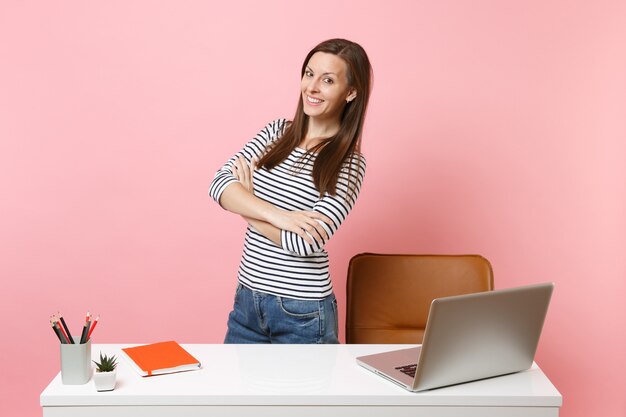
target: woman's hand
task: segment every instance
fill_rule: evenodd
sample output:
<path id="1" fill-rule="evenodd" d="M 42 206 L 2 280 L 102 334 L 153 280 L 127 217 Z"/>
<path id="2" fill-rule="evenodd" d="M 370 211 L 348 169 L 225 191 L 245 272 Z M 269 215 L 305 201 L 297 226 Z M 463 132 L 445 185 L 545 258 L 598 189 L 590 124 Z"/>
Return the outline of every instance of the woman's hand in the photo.
<path id="1" fill-rule="evenodd" d="M 332 226 L 332 221 L 327 217 L 320 213 L 313 211 L 288 211 L 273 207 L 272 213 L 268 217 L 266 221 L 278 229 L 292 232 L 303 238 L 308 244 L 313 245 L 315 240 L 320 246 L 329 238 L 327 231 L 323 227 L 322 222 Z M 253 174 L 256 169 L 257 159 L 253 157 L 249 166 L 244 156 L 239 156 L 235 161 L 231 171 L 234 176 L 249 193 L 254 194 Z M 252 224 L 250 218 L 244 216 L 248 223 Z"/>
<path id="2" fill-rule="evenodd" d="M 320 213 L 313 211 L 286 211 L 278 209 L 269 220 L 270 223 L 279 229 L 293 232 L 304 239 L 307 243 L 313 245 L 315 240 L 321 246 L 329 237 L 327 232 L 323 226 L 322 222 L 332 226 L 332 221 L 327 217 Z"/>
<path id="3" fill-rule="evenodd" d="M 257 161 L 256 156 L 252 158 L 249 166 L 247 162 L 243 156 L 239 156 L 236 160 L 231 170 L 232 173 L 235 177 L 244 187 L 248 191 L 253 194 L 254 185 L 253 184 L 253 174 L 256 169 L 256 165 Z"/>

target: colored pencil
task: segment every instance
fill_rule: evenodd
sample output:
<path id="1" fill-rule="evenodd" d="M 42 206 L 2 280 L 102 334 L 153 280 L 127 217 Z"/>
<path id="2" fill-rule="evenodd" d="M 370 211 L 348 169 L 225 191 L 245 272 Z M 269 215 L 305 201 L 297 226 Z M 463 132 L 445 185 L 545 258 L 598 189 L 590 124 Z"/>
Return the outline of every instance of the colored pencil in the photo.
<path id="1" fill-rule="evenodd" d="M 87 339 L 87 335 L 89 330 L 89 322 L 86 322 L 83 328 L 80 341 L 80 344 L 82 344 L 86 343 Z"/>
<path id="2" fill-rule="evenodd" d="M 58 322 L 54 321 L 56 322 L 53 322 L 53 328 L 55 332 L 59 338 L 62 344 L 68 344 L 68 342 L 63 335 L 59 325 L 58 326 Z"/>
<path id="3" fill-rule="evenodd" d="M 61 325 L 60 325 L 58 320 L 55 322 L 58 327 L 66 340 L 67 340 L 68 344 L 72 344 L 73 342 L 73 340 L 69 338 L 68 334 L 65 331 Z"/>
<path id="4" fill-rule="evenodd" d="M 74 342 L 68 327 L 67 326 L 63 317 L 59 311 L 58 316 L 61 322 L 63 328 L 67 337 L 70 342 L 70 343 L 74 343 Z"/>
<path id="5" fill-rule="evenodd" d="M 53 330 L 57 336 L 60 342 L 63 343 L 63 341 L 62 337 L 60 333 L 55 327 L 52 321 L 53 320 L 50 320 L 50 324 Z"/>
<path id="6" fill-rule="evenodd" d="M 87 340 L 89 340 L 91 337 L 91 335 L 97 324 L 99 319 L 99 316 L 97 316 L 93 322 L 93 323 L 90 330 L 89 331 L 87 336 Z"/>

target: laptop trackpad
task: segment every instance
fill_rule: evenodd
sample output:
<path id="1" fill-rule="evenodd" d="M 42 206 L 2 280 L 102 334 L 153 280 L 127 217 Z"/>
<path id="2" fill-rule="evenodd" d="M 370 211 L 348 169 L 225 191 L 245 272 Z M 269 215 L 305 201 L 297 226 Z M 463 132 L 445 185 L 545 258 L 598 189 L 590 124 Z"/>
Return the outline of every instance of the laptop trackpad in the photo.
<path id="1" fill-rule="evenodd" d="M 416 347 L 398 350 L 359 357 L 357 359 L 371 369 L 388 375 L 409 386 L 412 385 L 414 377 L 410 376 L 400 368 L 405 368 L 418 363 L 421 347 Z"/>

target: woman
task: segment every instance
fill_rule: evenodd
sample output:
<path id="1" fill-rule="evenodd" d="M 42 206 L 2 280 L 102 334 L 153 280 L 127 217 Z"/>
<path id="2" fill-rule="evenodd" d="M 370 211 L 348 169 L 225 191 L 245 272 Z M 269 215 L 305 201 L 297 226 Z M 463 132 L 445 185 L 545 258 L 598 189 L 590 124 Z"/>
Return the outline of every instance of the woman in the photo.
<path id="1" fill-rule="evenodd" d="M 361 133 L 370 92 L 371 68 L 366 52 L 358 44 L 342 39 L 333 39 L 321 43 L 308 53 L 302 67 L 301 92 L 294 121 L 274 120 L 263 129 L 218 171 L 208 192 L 224 209 L 242 216 L 248 223 L 243 254 L 238 273 L 238 281 L 233 310 L 229 316 L 225 343 L 338 343 L 337 306 L 329 273 L 328 256 L 323 246 L 336 231 L 353 207 L 360 190 L 365 170 L 365 161 L 360 152 Z"/>

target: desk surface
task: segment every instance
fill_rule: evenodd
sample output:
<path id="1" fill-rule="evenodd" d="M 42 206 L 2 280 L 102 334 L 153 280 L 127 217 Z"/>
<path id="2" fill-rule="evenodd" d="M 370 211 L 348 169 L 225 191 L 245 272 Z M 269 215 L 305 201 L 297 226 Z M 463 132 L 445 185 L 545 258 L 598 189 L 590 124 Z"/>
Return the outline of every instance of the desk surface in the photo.
<path id="1" fill-rule="evenodd" d="M 117 416 L 135 415 L 142 409 L 156 415 L 199 415 L 211 408 L 223 415 L 250 415 L 250 406 L 255 407 L 254 415 L 290 415 L 297 410 L 300 415 L 308 415 L 306 410 L 317 409 L 309 415 L 319 415 L 321 408 L 339 409 L 343 415 L 384 415 L 383 410 L 393 406 L 395 415 L 420 415 L 419 409 L 432 416 L 457 415 L 520 415 L 557 416 L 563 398 L 535 363 L 530 370 L 510 375 L 418 393 L 411 393 L 357 365 L 356 356 L 408 347 L 404 345 L 210 345 L 188 344 L 183 346 L 202 363 L 202 370 L 149 377 L 140 377 L 123 358 L 119 359 L 116 389 L 109 392 L 97 392 L 91 380 L 86 385 L 63 385 L 59 373 L 40 395 L 40 402 L 45 416 L 104 415 L 114 410 Z M 101 344 L 92 346 L 92 354 L 95 360 L 100 352 L 121 356 L 119 349 L 133 345 Z M 514 414 L 520 407 L 526 411 L 522 414 Z"/>

